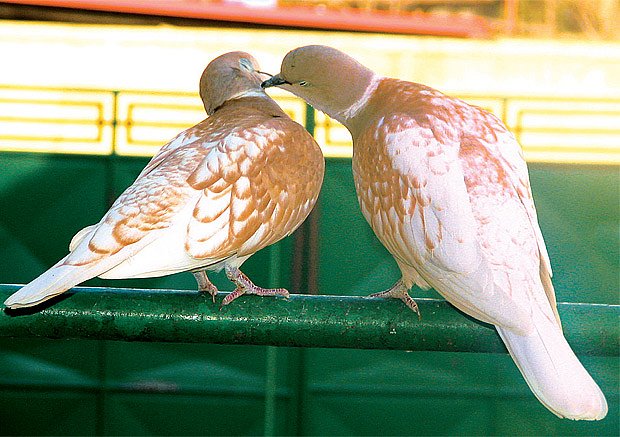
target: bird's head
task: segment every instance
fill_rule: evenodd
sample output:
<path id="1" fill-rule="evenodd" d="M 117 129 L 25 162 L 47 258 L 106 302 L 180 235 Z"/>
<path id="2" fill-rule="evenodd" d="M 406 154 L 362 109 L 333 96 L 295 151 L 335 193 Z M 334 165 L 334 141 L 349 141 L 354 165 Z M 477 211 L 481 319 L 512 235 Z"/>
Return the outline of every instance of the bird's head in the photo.
<path id="1" fill-rule="evenodd" d="M 204 70 L 200 79 L 200 95 L 207 114 L 211 115 L 228 100 L 245 96 L 260 95 L 265 95 L 260 83 L 267 77 L 259 71 L 258 61 L 248 53 L 238 51 L 224 54 L 212 60 Z"/>
<path id="2" fill-rule="evenodd" d="M 317 45 L 311 45 L 298 48 L 291 51 L 282 59 L 281 72 L 262 83 L 263 88 L 278 86 L 304 99 L 317 109 L 346 124 L 347 119 L 351 108 L 355 107 L 364 96 L 366 90 L 375 76 L 373 72 L 346 54 L 332 47 Z"/>

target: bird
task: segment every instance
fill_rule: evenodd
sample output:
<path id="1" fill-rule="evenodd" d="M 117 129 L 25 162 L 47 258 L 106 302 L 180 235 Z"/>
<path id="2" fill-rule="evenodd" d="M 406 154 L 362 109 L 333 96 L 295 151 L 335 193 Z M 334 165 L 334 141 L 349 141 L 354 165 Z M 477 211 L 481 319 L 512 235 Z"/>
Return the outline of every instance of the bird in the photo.
<path id="1" fill-rule="evenodd" d="M 289 91 L 343 124 L 350 132 L 353 142 L 352 172 L 361 211 L 378 238 L 394 258 L 402 276 L 391 288 L 371 296 L 399 298 L 416 312 L 418 307 L 407 291 L 415 284 L 423 289 L 433 288 L 456 308 L 481 321 L 494 325 L 531 390 L 541 403 L 557 416 L 577 420 L 600 420 L 608 413 L 605 396 L 575 355 L 563 335 L 553 284 L 550 260 L 538 222 L 526 164 L 521 148 L 514 136 L 500 120 L 489 112 L 422 84 L 379 75 L 347 54 L 329 46 L 311 45 L 291 50 L 283 59 L 280 72 L 264 82 L 263 87 L 277 86 Z"/>
<path id="2" fill-rule="evenodd" d="M 129 187 L 116 200 L 98 223 L 80 230 L 71 240 L 68 254 L 48 270 L 5 300 L 4 305 L 10 309 L 37 305 L 93 277 L 108 279 L 154 277 L 189 271 L 195 275 L 200 291 L 210 293 L 214 301 L 218 291 L 205 272 L 223 270 L 236 288 L 223 299 L 222 306 L 245 294 L 290 296 L 286 288 L 266 289 L 254 284 L 239 268 L 251 255 L 291 234 L 306 219 L 317 200 L 322 185 L 325 163 L 321 149 L 304 127 L 293 121 L 260 86 L 266 76 L 261 72 L 255 58 L 244 52 L 228 52 L 212 60 L 201 75 L 199 87 L 207 118 L 179 134 L 159 150 Z"/>

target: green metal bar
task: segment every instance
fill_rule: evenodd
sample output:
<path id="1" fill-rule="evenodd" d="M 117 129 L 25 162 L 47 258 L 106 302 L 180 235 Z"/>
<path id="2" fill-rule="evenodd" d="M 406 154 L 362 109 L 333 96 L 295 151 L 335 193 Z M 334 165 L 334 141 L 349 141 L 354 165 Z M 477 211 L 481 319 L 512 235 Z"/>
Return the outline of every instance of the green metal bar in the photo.
<path id="1" fill-rule="evenodd" d="M 314 108 L 310 104 L 306 103 L 305 108 L 305 127 L 308 132 L 314 137 L 316 124 L 315 117 L 315 112 Z"/>
<path id="2" fill-rule="evenodd" d="M 281 346 L 483 352 L 506 352 L 495 330 L 460 313 L 445 301 L 433 299 L 416 299 L 422 315 L 421 321 L 398 300 L 335 296 L 292 295 L 290 299 L 243 296 L 220 310 L 219 304 L 213 304 L 210 297 L 192 291 L 94 288 L 79 287 L 68 292 L 43 309 L 19 311 L 0 311 L 0 337 L 31 337 L 101 339 L 131 341 L 182 342 L 201 342 L 223 344 L 251 344 Z M 578 355 L 619 356 L 619 327 L 620 305 L 560 303 L 559 308 L 566 337 Z M 0 285 L 0 302 L 20 287 L 15 285 Z"/>

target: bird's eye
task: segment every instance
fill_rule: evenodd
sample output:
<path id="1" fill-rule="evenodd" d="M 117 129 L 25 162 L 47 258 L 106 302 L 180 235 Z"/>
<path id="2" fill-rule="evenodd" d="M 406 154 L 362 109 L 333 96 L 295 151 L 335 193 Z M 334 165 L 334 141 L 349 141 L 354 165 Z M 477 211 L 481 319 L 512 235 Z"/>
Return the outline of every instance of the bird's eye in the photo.
<path id="1" fill-rule="evenodd" d="M 305 81 L 300 81 L 299 84 L 300 86 L 304 87 L 308 85 L 309 84 Z"/>

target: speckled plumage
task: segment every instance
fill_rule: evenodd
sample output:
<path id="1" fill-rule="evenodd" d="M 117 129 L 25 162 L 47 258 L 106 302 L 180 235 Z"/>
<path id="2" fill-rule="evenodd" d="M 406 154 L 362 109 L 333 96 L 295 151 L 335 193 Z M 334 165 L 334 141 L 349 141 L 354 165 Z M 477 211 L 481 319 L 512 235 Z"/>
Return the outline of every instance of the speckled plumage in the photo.
<path id="1" fill-rule="evenodd" d="M 220 57 L 209 64 L 201 80 L 201 95 L 210 117 L 181 133 L 156 154 L 131 186 L 122 193 L 98 224 L 85 228 L 72 239 L 69 254 L 48 271 L 6 300 L 5 305 L 12 308 L 35 305 L 94 276 L 105 278 L 134 278 L 160 276 L 185 271 L 216 270 L 223 268 L 236 269 L 252 254 L 292 233 L 306 218 L 317 200 L 324 172 L 324 160 L 319 147 L 303 127 L 292 121 L 260 87 L 261 78 L 250 55 L 240 52 L 233 52 Z M 210 285 L 206 276 L 201 276 L 203 285 Z"/>
<path id="2" fill-rule="evenodd" d="M 522 332 L 530 329 L 526 314 L 530 298 L 511 293 L 513 288 L 531 288 L 521 273 L 524 264 L 535 265 L 543 253 L 543 270 L 549 275 L 550 268 L 543 239 L 538 240 L 532 226 L 536 221 L 526 168 L 519 149 L 513 137 L 493 115 L 418 84 L 386 78 L 382 80 L 363 111 L 373 114 L 354 138 L 353 172 L 362 212 L 381 241 L 397 260 L 403 274 L 404 284 L 408 289 L 415 283 L 423 287 L 433 286 L 457 307 L 483 321 L 509 327 Z M 518 159 L 509 160 L 501 154 L 514 154 Z M 398 101 L 386 96 L 399 95 Z M 553 311 L 546 302 L 542 307 Z"/>
<path id="3" fill-rule="evenodd" d="M 266 87 L 277 85 L 303 98 L 346 126 L 353 137 L 353 175 L 362 212 L 379 239 L 393 256 L 403 275 L 390 289 L 374 296 L 401 298 L 411 309 L 418 310 L 407 291 L 414 283 L 423 288 L 433 287 L 452 304 L 471 316 L 494 325 L 533 392 L 542 403 L 560 418 L 600 420 L 608 413 L 604 395 L 574 354 L 563 336 L 551 278 L 551 266 L 534 207 L 527 169 L 519 144 L 501 121 L 488 112 L 423 85 L 379 76 L 342 52 L 326 46 L 305 46 L 289 52 L 282 62 L 281 72 L 262 84 Z"/>

